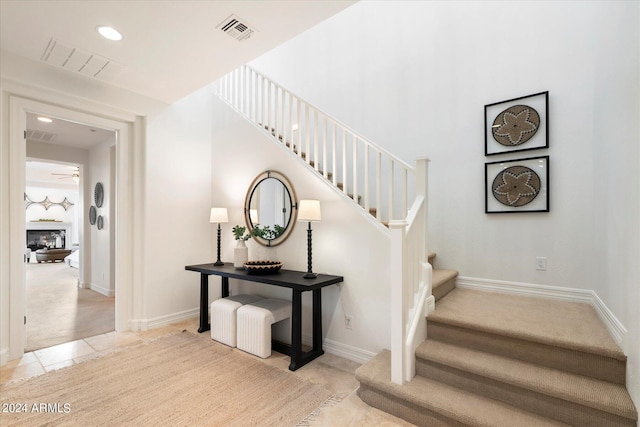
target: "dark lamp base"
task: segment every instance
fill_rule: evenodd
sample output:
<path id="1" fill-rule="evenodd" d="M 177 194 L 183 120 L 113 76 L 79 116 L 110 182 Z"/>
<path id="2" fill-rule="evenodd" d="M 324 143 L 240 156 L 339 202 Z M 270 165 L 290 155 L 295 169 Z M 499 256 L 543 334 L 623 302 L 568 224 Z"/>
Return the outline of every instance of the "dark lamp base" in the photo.
<path id="1" fill-rule="evenodd" d="M 220 266 L 224 265 L 224 262 L 220 261 L 216 261 L 213 265 L 216 266 Z"/>
<path id="2" fill-rule="evenodd" d="M 308 272 L 303 275 L 303 278 L 308 279 L 317 278 L 317 273 L 309 272 Z"/>

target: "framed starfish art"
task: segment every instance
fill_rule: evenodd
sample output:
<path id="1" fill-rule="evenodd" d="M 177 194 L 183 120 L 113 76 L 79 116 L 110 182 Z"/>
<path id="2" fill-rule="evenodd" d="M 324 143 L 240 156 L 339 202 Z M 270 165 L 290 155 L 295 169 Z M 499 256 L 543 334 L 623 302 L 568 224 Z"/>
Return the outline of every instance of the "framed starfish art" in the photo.
<path id="1" fill-rule="evenodd" d="M 549 155 L 523 159 L 499 161 L 485 164 L 485 213 L 530 212 L 549 212 Z"/>
<path id="2" fill-rule="evenodd" d="M 485 137 L 485 156 L 544 148 L 549 148 L 548 103 L 548 91 L 486 105 L 484 109 Z"/>

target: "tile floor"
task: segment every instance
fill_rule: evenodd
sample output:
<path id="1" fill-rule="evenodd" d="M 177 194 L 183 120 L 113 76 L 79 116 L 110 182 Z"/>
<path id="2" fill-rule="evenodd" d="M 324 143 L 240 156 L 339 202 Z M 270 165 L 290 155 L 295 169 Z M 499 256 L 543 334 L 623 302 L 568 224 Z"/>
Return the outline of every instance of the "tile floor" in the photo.
<path id="1" fill-rule="evenodd" d="M 178 331 L 187 330 L 196 334 L 198 326 L 197 318 L 147 331 L 125 332 L 112 332 L 27 353 L 20 360 L 13 360 L 0 367 L 0 386 L 10 381 L 25 379 L 118 351 L 131 346 L 139 345 Z M 369 406 L 360 400 L 356 393 L 358 386 L 354 373 L 359 364 L 331 354 L 326 354 L 292 373 L 312 382 L 323 385 L 341 399 L 340 403 L 323 408 L 308 425 L 314 426 L 397 426 L 408 427 L 413 425 Z M 269 359 L 257 359 L 288 372 L 289 360 L 288 356 L 275 352 Z M 198 334 L 204 339 L 211 339 L 209 333 Z"/>

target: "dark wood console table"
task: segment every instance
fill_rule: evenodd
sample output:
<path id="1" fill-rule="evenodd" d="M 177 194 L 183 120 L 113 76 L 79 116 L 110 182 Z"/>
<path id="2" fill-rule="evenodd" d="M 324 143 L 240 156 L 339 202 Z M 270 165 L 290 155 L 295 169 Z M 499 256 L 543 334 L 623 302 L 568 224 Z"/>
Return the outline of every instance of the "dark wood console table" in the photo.
<path id="1" fill-rule="evenodd" d="M 323 287 L 343 282 L 343 277 L 330 275 L 320 274 L 314 279 L 303 279 L 304 272 L 289 270 L 281 270 L 275 274 L 261 275 L 248 274 L 245 270 L 235 269 L 232 263 L 226 263 L 222 266 L 216 266 L 211 263 L 186 266 L 186 270 L 198 272 L 201 274 L 200 287 L 200 325 L 198 332 L 202 333 L 210 329 L 208 317 L 208 279 L 210 275 L 222 276 L 222 297 L 229 297 L 229 278 L 237 279 L 293 289 L 292 292 L 291 345 L 276 342 L 272 343 L 274 350 L 290 356 L 291 360 L 289 369 L 294 371 L 324 353 L 322 346 L 321 290 Z M 312 291 L 312 335 L 313 347 L 311 351 L 302 352 L 302 311 L 301 294 L 306 291 Z"/>

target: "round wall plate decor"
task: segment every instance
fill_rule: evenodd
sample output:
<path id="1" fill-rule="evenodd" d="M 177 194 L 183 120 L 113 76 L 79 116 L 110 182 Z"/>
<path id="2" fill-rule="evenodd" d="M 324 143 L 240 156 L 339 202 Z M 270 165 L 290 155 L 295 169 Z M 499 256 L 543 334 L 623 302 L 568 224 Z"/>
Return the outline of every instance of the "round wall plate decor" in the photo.
<path id="1" fill-rule="evenodd" d="M 89 221 L 91 225 L 94 225 L 96 222 L 97 215 L 97 211 L 95 206 L 91 206 L 89 210 Z"/>
<path id="2" fill-rule="evenodd" d="M 494 197 L 502 204 L 507 206 L 516 207 L 522 206 L 528 204 L 540 193 L 541 185 L 540 177 L 530 168 L 523 166 L 513 166 L 503 170 L 495 176 L 492 186 L 492 192 Z"/>
<path id="3" fill-rule="evenodd" d="M 102 216 L 98 216 L 97 221 L 97 226 L 98 230 L 104 229 L 103 228 L 103 218 Z"/>
<path id="4" fill-rule="evenodd" d="M 538 113 L 534 108 L 524 105 L 515 105 L 499 113 L 493 122 L 492 131 L 494 139 L 503 146 L 517 146 L 525 143 L 535 135 L 540 126 L 540 117 Z"/>
<path id="5" fill-rule="evenodd" d="M 95 186 L 94 194 L 94 198 L 96 206 L 98 207 L 102 207 L 103 203 L 104 195 L 104 191 L 102 183 L 98 182 Z"/>

